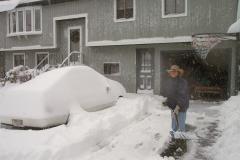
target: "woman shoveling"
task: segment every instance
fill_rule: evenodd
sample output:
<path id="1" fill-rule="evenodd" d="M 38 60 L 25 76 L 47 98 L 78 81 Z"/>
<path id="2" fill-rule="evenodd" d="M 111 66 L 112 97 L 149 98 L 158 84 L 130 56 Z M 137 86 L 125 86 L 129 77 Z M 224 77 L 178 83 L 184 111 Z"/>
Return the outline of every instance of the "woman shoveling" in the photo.
<path id="1" fill-rule="evenodd" d="M 176 65 L 172 65 L 170 69 L 168 70 L 167 71 L 169 75 L 168 83 L 167 83 L 166 87 L 166 91 L 165 95 L 167 98 L 166 102 L 163 103 L 168 106 L 171 110 L 172 128 L 170 132 L 171 138 L 170 142 L 168 146 L 161 154 L 162 157 L 167 156 L 174 156 L 174 154 L 179 154 L 179 156 L 187 151 L 187 146 L 186 142 L 185 131 L 186 113 L 189 106 L 189 101 L 188 84 L 186 80 L 182 78 L 184 71 L 183 69 Z"/>

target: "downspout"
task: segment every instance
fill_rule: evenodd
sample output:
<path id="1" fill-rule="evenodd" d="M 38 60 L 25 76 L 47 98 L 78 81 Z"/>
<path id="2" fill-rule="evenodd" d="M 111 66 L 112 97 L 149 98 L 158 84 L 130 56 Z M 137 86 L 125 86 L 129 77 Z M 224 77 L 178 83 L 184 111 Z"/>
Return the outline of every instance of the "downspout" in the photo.
<path id="1" fill-rule="evenodd" d="M 240 63 L 239 65 L 240 59 L 239 51 L 240 51 L 239 47 L 240 37 L 240 33 L 236 33 L 236 47 L 235 45 L 236 49 L 236 61 L 237 59 L 236 66 L 236 76 L 235 80 L 236 78 L 235 83 L 236 83 L 235 88 L 235 95 L 237 95 L 240 89 L 240 78 L 239 73 L 240 75 L 239 70 Z M 239 20 L 240 16 L 240 0 L 238 0 L 237 16 L 237 20 Z"/>
<path id="2" fill-rule="evenodd" d="M 240 0 L 238 0 L 238 4 L 237 13 L 237 21 L 240 17 Z"/>
<path id="3" fill-rule="evenodd" d="M 235 88 L 234 95 L 238 95 L 239 89 L 240 91 L 240 85 L 239 87 L 240 82 L 240 78 L 239 73 L 240 75 L 239 69 L 240 63 L 239 65 L 240 59 L 239 50 L 240 52 L 239 47 L 240 37 L 240 33 L 236 33 L 236 42 L 235 46 L 236 50 L 235 48 L 236 52 L 236 68 L 235 66 L 236 70 L 235 73 L 236 73 L 235 78 Z"/>

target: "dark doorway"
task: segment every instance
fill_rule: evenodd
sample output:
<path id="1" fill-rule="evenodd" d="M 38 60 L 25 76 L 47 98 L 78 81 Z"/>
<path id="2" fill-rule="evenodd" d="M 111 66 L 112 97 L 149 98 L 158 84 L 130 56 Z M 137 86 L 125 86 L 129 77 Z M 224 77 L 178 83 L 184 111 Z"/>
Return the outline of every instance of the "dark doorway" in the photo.
<path id="1" fill-rule="evenodd" d="M 229 59 L 230 55 L 228 50 L 214 50 L 209 53 L 206 60 L 202 60 L 194 51 L 189 50 L 187 51 L 167 51 L 161 52 L 160 60 L 161 74 L 161 82 L 160 86 L 161 90 L 161 94 L 164 95 L 164 93 L 167 88 L 165 85 L 168 78 L 168 75 L 166 71 L 172 64 L 176 64 L 180 66 L 180 67 L 184 69 L 184 73 L 183 77 L 188 81 L 189 85 L 189 92 L 192 100 L 193 99 L 216 100 L 226 99 L 228 96 L 228 81 L 229 77 L 228 73 L 229 69 Z"/>
<path id="2" fill-rule="evenodd" d="M 137 92 L 140 93 L 153 93 L 154 83 L 154 49 L 138 49 L 136 50 L 137 68 Z"/>

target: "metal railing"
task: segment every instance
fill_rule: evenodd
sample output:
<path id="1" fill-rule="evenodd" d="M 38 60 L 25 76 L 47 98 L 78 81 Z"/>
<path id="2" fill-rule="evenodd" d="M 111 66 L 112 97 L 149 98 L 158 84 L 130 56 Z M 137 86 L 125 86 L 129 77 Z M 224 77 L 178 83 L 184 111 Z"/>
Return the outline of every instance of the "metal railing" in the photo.
<path id="1" fill-rule="evenodd" d="M 46 59 L 48 58 L 49 60 L 49 54 L 46 55 L 48 56 L 46 56 L 40 61 L 38 65 L 33 68 L 36 70 L 37 70 L 39 66 L 41 66 Z"/>
<path id="2" fill-rule="evenodd" d="M 49 54 L 43 58 L 38 64 L 39 65 L 36 65 L 33 69 L 33 75 L 34 77 L 38 75 L 38 71 L 41 70 L 44 66 L 43 67 L 39 69 L 39 68 L 45 61 L 45 60 L 49 59 Z M 44 71 L 42 70 L 42 72 L 45 72 L 46 69 L 47 71 L 47 69 L 46 67 Z"/>
<path id="3" fill-rule="evenodd" d="M 74 51 L 70 53 L 63 61 L 60 65 L 59 68 L 63 67 L 66 62 L 67 62 L 68 67 L 69 66 L 71 62 L 75 63 L 73 64 L 78 64 L 76 63 L 80 64 L 78 63 L 83 64 L 83 60 L 82 53 L 81 53 L 78 51 Z M 74 61 L 71 61 L 71 57 L 76 54 L 77 56 L 77 60 Z"/>

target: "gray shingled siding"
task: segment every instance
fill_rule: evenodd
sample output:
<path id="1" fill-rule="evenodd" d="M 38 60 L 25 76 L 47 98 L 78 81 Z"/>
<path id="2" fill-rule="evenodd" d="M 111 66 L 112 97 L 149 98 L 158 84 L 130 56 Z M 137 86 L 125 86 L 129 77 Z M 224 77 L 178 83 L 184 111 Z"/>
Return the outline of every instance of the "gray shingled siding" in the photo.
<path id="1" fill-rule="evenodd" d="M 89 66 L 94 68 L 99 72 L 103 74 L 103 66 L 104 62 L 120 62 L 120 69 L 121 73 L 120 76 L 107 76 L 122 83 L 126 88 L 129 92 L 135 92 L 136 90 L 136 46 L 118 46 L 116 47 L 93 47 L 90 52 L 86 54 L 85 59 L 85 64 L 89 65 Z"/>
<path id="2" fill-rule="evenodd" d="M 63 16 L 84 13 L 88 13 L 89 28 L 89 41 L 115 40 L 141 38 L 148 37 L 181 36 L 190 35 L 194 33 L 215 32 L 226 32 L 229 26 L 236 20 L 237 12 L 237 0 L 188 0 L 188 13 L 186 17 L 170 18 L 162 18 L 161 0 L 136 0 L 136 20 L 130 22 L 114 23 L 114 9 L 113 4 L 114 0 L 80 0 L 71 2 L 55 4 L 48 6 L 43 6 L 43 34 L 34 36 L 12 37 L 4 38 L 6 34 L 6 24 L 1 23 L 0 26 L 0 48 L 10 48 L 16 46 L 29 46 L 34 45 L 51 46 L 53 41 L 53 17 Z M 0 13 L 1 21 L 6 22 L 6 17 L 5 13 Z"/>
<path id="3" fill-rule="evenodd" d="M 122 83 L 126 87 L 127 91 L 135 93 L 137 89 L 136 60 L 136 49 L 143 48 L 154 48 L 155 53 L 154 54 L 154 93 L 159 95 L 160 91 L 160 83 L 161 79 L 160 74 L 160 53 L 163 51 L 193 50 L 190 43 L 177 43 L 175 44 L 167 44 L 145 45 L 119 46 L 103 47 L 97 47 L 85 48 L 84 57 L 84 63 L 89 66 L 95 69 L 99 72 L 103 74 L 103 66 L 104 62 L 120 62 L 120 66 L 121 74 L 118 76 L 107 76 L 110 78 L 118 81 Z M 224 42 L 217 46 L 217 48 L 222 49 L 227 49 L 232 56 L 231 61 L 231 66 L 229 69 L 229 80 L 228 84 L 232 94 L 234 93 L 235 83 L 236 62 L 235 55 L 236 54 L 235 45 L 233 42 Z M 59 50 L 49 50 L 50 56 L 50 64 L 54 64 L 61 63 L 61 57 L 65 56 L 65 53 L 61 54 Z M 29 67 L 34 67 L 35 63 L 35 51 L 26 51 L 26 65 L 31 66 Z M 6 52 L 6 58 L 5 65 L 7 71 L 12 67 L 12 62 L 13 60 L 12 53 Z"/>
<path id="4" fill-rule="evenodd" d="M 52 5 L 43 7 L 43 35 L 12 37 L 5 38 L 6 34 L 6 25 L 0 22 L 0 48 L 10 48 L 16 46 L 27 46 L 34 45 L 51 46 L 53 41 L 53 17 L 63 16 L 84 13 L 88 13 L 89 29 L 89 41 L 113 40 L 152 37 L 173 36 L 181 36 L 190 35 L 194 33 L 213 32 L 226 32 L 229 26 L 236 20 L 237 4 L 237 0 L 188 0 L 188 16 L 176 18 L 161 18 L 161 0 L 136 0 L 137 8 L 137 12 L 136 21 L 116 23 L 113 20 L 113 0 L 83 0 L 72 2 Z M 103 73 L 103 62 L 120 62 L 121 72 L 120 76 L 108 76 L 112 79 L 119 81 L 126 87 L 128 92 L 136 92 L 137 77 L 136 72 L 136 48 L 154 48 L 155 52 L 154 59 L 154 93 L 159 94 L 160 90 L 160 55 L 161 51 L 178 50 L 192 50 L 191 43 L 175 43 L 171 44 L 141 45 L 120 46 L 98 47 L 83 47 L 84 59 L 84 63 L 94 68 L 101 73 Z M 66 33 L 69 26 L 81 25 L 84 33 L 86 29 L 84 24 L 86 23 L 84 18 L 61 21 L 57 22 L 57 33 L 58 37 L 57 41 L 59 48 L 50 50 L 41 50 L 41 52 L 49 51 L 50 55 L 50 64 L 56 64 L 61 63 L 63 59 L 67 56 L 67 40 Z M 236 52 L 234 43 L 230 42 L 225 42 L 217 46 L 218 48 L 231 49 L 231 66 L 229 69 L 229 88 L 233 94 L 235 86 L 236 58 Z M 39 51 L 17 51 L 14 53 L 26 53 L 26 65 L 32 68 L 35 66 L 35 53 Z M 5 52 L 5 68 L 7 72 L 13 65 L 13 59 L 12 52 Z M 0 17 L 1 21 L 6 21 L 6 17 L 5 13 L 0 13 Z M 84 44 L 86 35 L 83 34 Z"/>

